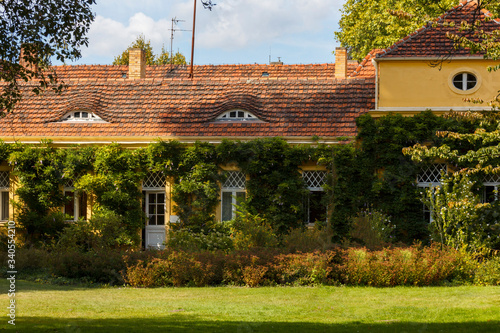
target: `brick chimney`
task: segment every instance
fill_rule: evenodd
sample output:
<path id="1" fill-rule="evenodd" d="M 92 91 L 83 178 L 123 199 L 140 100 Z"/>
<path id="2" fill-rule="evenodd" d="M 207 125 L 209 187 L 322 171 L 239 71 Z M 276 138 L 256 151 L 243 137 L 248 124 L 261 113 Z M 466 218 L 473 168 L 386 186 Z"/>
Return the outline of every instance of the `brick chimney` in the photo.
<path id="1" fill-rule="evenodd" d="M 144 79 L 146 76 L 146 65 L 145 54 L 143 50 L 135 48 L 129 50 L 129 79 L 135 80 L 136 79 Z"/>
<path id="2" fill-rule="evenodd" d="M 33 63 L 25 60 L 24 57 L 27 55 L 29 55 L 28 51 L 26 50 L 26 46 L 22 46 L 20 52 L 19 61 L 19 65 L 20 65 L 28 70 L 35 72 L 37 72 L 38 68 L 38 64 L 37 63 Z M 35 58 L 36 58 L 36 53 L 32 53 Z"/>
<path id="3" fill-rule="evenodd" d="M 335 78 L 338 79 L 346 79 L 347 75 L 347 52 L 346 48 L 341 47 L 337 47 L 335 50 Z"/>

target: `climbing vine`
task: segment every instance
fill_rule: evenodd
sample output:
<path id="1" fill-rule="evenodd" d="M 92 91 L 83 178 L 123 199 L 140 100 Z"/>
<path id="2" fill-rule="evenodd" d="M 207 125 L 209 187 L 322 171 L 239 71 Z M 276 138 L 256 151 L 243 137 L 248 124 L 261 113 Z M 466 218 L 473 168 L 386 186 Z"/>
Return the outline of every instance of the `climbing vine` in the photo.
<path id="1" fill-rule="evenodd" d="M 215 212 L 220 201 L 221 185 L 224 181 L 223 166 L 234 165 L 247 175 L 245 208 L 250 213 L 267 221 L 276 233 L 283 234 L 294 228 L 303 226 L 304 216 L 303 200 L 308 191 L 299 170 L 304 165 L 322 165 L 328 172 L 324 199 L 330 213 L 329 223 L 334 242 L 349 237 L 352 218 L 362 209 L 370 207 L 390 217 L 396 228 L 396 241 L 411 242 L 416 239 L 426 240 L 429 235 L 428 222 L 423 219 L 421 194 L 415 183 L 416 177 L 422 167 L 440 157 L 455 165 L 466 164 L 467 152 L 474 149 L 486 157 L 497 145 L 495 121 L 488 121 L 480 117 L 438 117 L 427 111 L 413 117 L 391 115 L 377 119 L 365 115 L 357 119 L 358 141 L 331 146 L 321 144 L 305 145 L 292 145 L 280 138 L 257 139 L 245 142 L 226 140 L 217 145 L 199 142 L 189 145 L 175 141 L 157 141 L 142 149 L 129 150 L 117 144 L 103 146 L 76 146 L 65 149 L 57 149 L 48 141 L 38 145 L 6 144 L 0 141 L 0 158 L 9 162 L 18 179 L 17 195 L 20 209 L 18 219 L 31 237 L 48 238 L 47 216 L 58 211 L 68 200 L 61 188 L 71 180 L 76 191 L 88 193 L 95 211 L 112 211 L 122 217 L 128 232 L 137 238 L 145 220 L 141 205 L 141 182 L 148 172 L 161 173 L 172 185 L 173 213 L 180 217 L 180 226 L 194 231 L 207 233 L 217 227 Z M 414 146 L 412 154 L 403 154 L 403 149 Z M 494 142 L 494 145 L 485 146 L 485 142 Z M 458 135 L 463 135 L 464 140 L 457 140 Z M 52 234 L 60 227 L 55 225 Z M 478 163 L 473 158 L 469 164 Z"/>

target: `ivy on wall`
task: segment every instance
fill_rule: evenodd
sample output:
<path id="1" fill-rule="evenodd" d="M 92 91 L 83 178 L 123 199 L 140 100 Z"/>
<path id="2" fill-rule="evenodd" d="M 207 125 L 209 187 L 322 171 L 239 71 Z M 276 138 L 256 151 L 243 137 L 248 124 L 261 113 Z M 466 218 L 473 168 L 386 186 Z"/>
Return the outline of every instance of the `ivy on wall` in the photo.
<path id="1" fill-rule="evenodd" d="M 285 233 L 291 229 L 303 225 L 303 199 L 307 191 L 299 169 L 308 162 L 323 165 L 330 173 L 325 187 L 327 204 L 331 213 L 330 219 L 335 242 L 349 236 L 352 218 L 363 208 L 372 207 L 391 217 L 396 226 L 397 240 L 411 242 L 415 239 L 425 240 L 428 235 L 428 223 L 423 218 L 420 192 L 415 183 L 416 177 L 422 166 L 433 161 L 424 159 L 416 163 L 402 153 L 402 149 L 418 143 L 437 146 L 447 144 L 462 152 L 477 146 L 478 142 L 455 142 L 449 138 L 435 135 L 437 131 L 452 131 L 458 133 L 472 133 L 480 126 L 493 126 L 474 118 L 466 120 L 455 117 L 438 117 L 427 111 L 413 117 L 394 115 L 374 119 L 367 114 L 357 119 L 359 134 L 356 142 L 331 146 L 321 145 L 291 145 L 281 138 L 258 139 L 245 142 L 226 140 L 217 145 L 198 142 L 189 146 L 176 141 L 157 141 L 144 149 L 130 150 L 115 144 L 97 147 L 76 146 L 66 149 L 54 149 L 49 142 L 34 146 L 20 144 L 10 145 L 0 142 L 0 158 L 8 160 L 19 180 L 17 192 L 21 209 L 18 218 L 26 227 L 27 232 L 34 235 L 45 232 L 47 221 L 42 220 L 52 212 L 59 211 L 66 201 L 61 188 L 68 179 L 73 180 L 76 190 L 86 192 L 92 197 L 95 210 L 110 210 L 124 217 L 127 229 L 133 236 L 145 224 L 141 206 L 141 182 L 147 172 L 160 172 L 173 181 L 172 198 L 176 205 L 174 213 L 180 216 L 182 226 L 197 232 L 208 232 L 216 226 L 215 210 L 219 203 L 220 192 L 224 177 L 221 166 L 235 164 L 248 176 L 246 209 L 253 214 L 257 214 L 268 221 L 277 233 Z"/>

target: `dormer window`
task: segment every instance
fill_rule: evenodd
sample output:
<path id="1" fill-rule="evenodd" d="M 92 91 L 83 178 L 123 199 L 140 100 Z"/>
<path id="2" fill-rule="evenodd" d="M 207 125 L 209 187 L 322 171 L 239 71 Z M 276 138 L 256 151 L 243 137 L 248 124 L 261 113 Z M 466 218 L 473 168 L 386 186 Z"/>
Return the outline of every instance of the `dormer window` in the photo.
<path id="1" fill-rule="evenodd" d="M 225 112 L 216 118 L 216 120 L 229 121 L 252 121 L 259 120 L 256 116 L 251 113 L 247 111 L 241 110 L 233 110 Z"/>
<path id="2" fill-rule="evenodd" d="M 95 114 L 91 112 L 85 111 L 76 111 L 68 113 L 62 118 L 61 122 L 62 121 L 69 121 L 74 122 L 72 121 L 79 122 L 87 122 L 98 121 L 103 122 L 103 121 L 100 117 Z"/>

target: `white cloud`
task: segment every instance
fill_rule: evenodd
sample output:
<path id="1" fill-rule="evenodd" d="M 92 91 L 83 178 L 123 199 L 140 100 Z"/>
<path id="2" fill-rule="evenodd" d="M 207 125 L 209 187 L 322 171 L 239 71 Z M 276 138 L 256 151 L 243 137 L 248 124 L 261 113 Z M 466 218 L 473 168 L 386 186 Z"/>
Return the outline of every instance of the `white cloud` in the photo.
<path id="1" fill-rule="evenodd" d="M 339 17 L 338 10 L 344 1 L 338 0 L 266 0 L 255 1 L 241 0 L 216 0 L 217 5 L 212 12 L 198 8 L 197 31 L 197 41 L 201 47 L 226 49 L 233 50 L 250 46 L 255 44 L 277 40 L 285 36 L 302 32 L 312 32 L 319 31 L 327 20 L 335 16 Z M 173 7 L 187 17 L 192 10 L 192 1 L 186 1 Z M 332 20 L 332 32 L 335 21 Z"/>
<path id="2" fill-rule="evenodd" d="M 138 35 L 143 34 L 150 40 L 154 49 L 159 51 L 163 44 L 167 45 L 170 37 L 170 22 L 164 19 L 156 21 L 150 17 L 142 13 L 135 13 L 129 20 L 127 26 L 120 22 L 98 15 L 92 25 L 88 35 L 90 41 L 89 48 L 83 50 L 84 56 L 92 54 L 93 55 L 103 56 L 118 55 L 124 50 L 135 40 Z"/>

